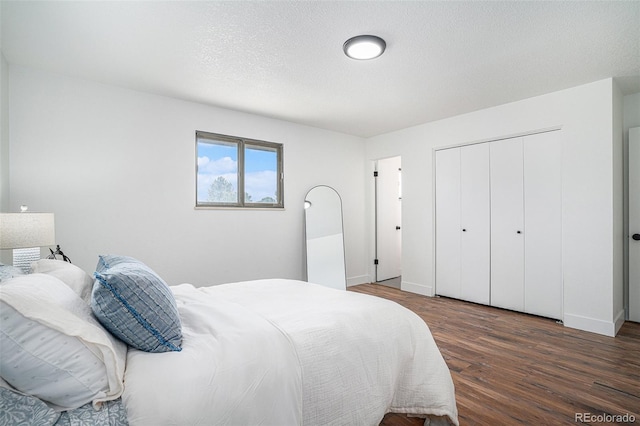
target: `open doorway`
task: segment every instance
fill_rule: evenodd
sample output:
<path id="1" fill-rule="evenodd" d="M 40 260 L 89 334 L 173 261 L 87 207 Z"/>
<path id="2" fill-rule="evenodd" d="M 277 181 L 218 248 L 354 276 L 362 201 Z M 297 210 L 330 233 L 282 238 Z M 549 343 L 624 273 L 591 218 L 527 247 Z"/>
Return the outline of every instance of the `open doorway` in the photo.
<path id="1" fill-rule="evenodd" d="M 375 181 L 375 234 L 376 257 L 375 261 L 376 269 L 375 277 L 376 283 L 400 288 L 402 272 L 401 268 L 402 258 L 402 181 L 401 158 L 400 156 L 376 160 L 374 177 Z"/>

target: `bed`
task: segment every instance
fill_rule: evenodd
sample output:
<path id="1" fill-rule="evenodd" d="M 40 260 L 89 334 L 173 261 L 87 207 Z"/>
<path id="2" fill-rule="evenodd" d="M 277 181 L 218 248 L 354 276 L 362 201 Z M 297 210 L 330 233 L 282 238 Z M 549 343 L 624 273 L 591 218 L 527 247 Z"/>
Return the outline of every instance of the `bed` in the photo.
<path id="1" fill-rule="evenodd" d="M 447 367 L 425 323 L 418 316 L 394 302 L 359 293 L 342 291 L 295 280 L 271 279 L 202 287 L 185 284 L 170 287 L 149 268 L 135 259 L 123 256 L 101 256 L 93 276 L 66 262 L 45 259 L 34 264 L 33 273 L 0 281 L 0 351 L 0 425 L 26 420 L 26 424 L 177 425 L 378 425 L 387 412 L 403 413 L 425 418 L 425 424 L 458 424 L 453 383 Z"/>

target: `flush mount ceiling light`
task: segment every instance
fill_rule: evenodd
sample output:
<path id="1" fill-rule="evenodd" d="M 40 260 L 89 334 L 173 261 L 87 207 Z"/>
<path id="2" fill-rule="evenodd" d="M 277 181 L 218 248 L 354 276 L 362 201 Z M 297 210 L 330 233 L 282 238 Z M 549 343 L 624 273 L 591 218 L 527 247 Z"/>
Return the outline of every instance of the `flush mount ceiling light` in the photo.
<path id="1" fill-rule="evenodd" d="M 386 45 L 385 41 L 379 37 L 371 35 L 360 35 L 351 38 L 344 43 L 343 50 L 348 57 L 359 60 L 364 60 L 373 59 L 380 56 L 385 51 Z"/>

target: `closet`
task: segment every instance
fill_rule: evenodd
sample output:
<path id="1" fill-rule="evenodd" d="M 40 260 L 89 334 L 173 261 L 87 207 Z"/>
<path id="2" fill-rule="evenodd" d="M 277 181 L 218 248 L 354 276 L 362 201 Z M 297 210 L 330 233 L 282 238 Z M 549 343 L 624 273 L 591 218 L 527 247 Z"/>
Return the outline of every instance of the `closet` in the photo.
<path id="1" fill-rule="evenodd" d="M 490 253 L 489 144 L 479 144 L 464 147 L 437 151 L 436 158 L 436 289 L 437 294 L 484 304 L 490 304 Z"/>
<path id="2" fill-rule="evenodd" d="M 558 319 L 562 318 L 562 223 L 561 154 L 560 131 L 551 131 L 514 138 L 438 150 L 435 154 L 436 266 L 436 294 Z"/>

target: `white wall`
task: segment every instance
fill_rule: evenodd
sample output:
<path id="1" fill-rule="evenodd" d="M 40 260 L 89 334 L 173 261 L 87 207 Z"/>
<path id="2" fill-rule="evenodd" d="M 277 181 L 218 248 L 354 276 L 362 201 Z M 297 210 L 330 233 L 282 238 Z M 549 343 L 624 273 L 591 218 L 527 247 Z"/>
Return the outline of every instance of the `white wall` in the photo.
<path id="1" fill-rule="evenodd" d="M 1 86 L 3 101 L 9 91 L 8 108 L 2 107 L 2 129 L 10 128 L 9 145 L 2 137 L 2 152 L 10 152 L 10 201 L 2 210 L 17 211 L 19 205 L 26 204 L 34 211 L 55 211 L 57 239 L 73 262 L 91 271 L 99 253 L 118 253 L 137 256 L 159 272 L 171 284 L 189 282 L 199 285 L 268 277 L 303 278 L 303 198 L 308 189 L 321 183 L 335 187 L 343 198 L 348 284 L 367 282 L 373 275 L 373 160 L 386 157 L 403 156 L 403 289 L 425 294 L 434 293 L 433 188 L 433 148 L 493 139 L 561 125 L 563 137 L 563 213 L 564 314 L 565 325 L 612 335 L 621 323 L 622 307 L 621 257 L 622 223 L 620 207 L 621 140 L 626 140 L 626 129 L 637 123 L 626 117 L 639 111 L 638 95 L 622 97 L 611 79 L 426 124 L 375 137 L 368 140 L 258 116 L 102 85 L 10 65 L 8 83 Z M 285 211 L 194 210 L 195 164 L 195 129 L 285 143 Z M 4 62 L 0 81 L 7 81 L 7 66 Z M 624 113 L 623 132 L 620 136 L 621 109 Z M 0 171 L 6 183 L 6 167 Z M 7 108 L 11 113 L 6 127 Z"/>
<path id="2" fill-rule="evenodd" d="M 9 207 L 9 124 L 8 101 L 8 65 L 3 55 L 0 50 L 0 212 L 8 211 Z M 5 264 L 11 264 L 12 258 L 9 252 L 0 250 L 0 263 Z"/>
<path id="3" fill-rule="evenodd" d="M 8 101 L 8 64 L 0 51 L 0 211 L 4 211 L 8 207 L 9 199 L 9 124 Z"/>
<path id="4" fill-rule="evenodd" d="M 629 128 L 636 127 L 640 126 L 640 93 L 624 96 L 623 101 L 624 114 L 623 125 L 623 132 L 626 136 L 628 142 L 628 132 Z"/>
<path id="5" fill-rule="evenodd" d="M 624 158 L 623 127 L 623 96 L 618 86 L 614 82 L 612 94 L 612 146 L 613 152 L 612 165 L 613 169 L 612 196 L 613 220 L 613 250 L 612 254 L 613 270 L 613 306 L 619 308 L 618 315 L 614 318 L 615 324 L 615 334 L 625 321 L 624 300 L 626 240 L 624 233 L 625 226 L 624 211 L 624 201 L 625 197 L 624 188 Z"/>
<path id="6" fill-rule="evenodd" d="M 303 199 L 308 189 L 321 183 L 335 187 L 343 199 L 347 272 L 351 284 L 366 281 L 366 240 L 364 223 L 364 139 L 262 117 L 84 81 L 10 65 L 10 211 L 17 211 L 20 204 L 27 204 L 32 211 L 55 212 L 57 242 L 74 263 L 89 271 L 94 269 L 98 254 L 112 253 L 136 256 L 154 269 L 170 284 L 189 282 L 199 286 L 234 281 L 275 277 L 300 279 L 304 277 L 303 248 Z M 195 210 L 195 130 L 200 130 L 284 143 L 285 211 L 215 210 Z"/>
<path id="7" fill-rule="evenodd" d="M 607 79 L 589 84 L 410 128 L 369 139 L 367 145 L 367 158 L 369 163 L 378 158 L 401 155 L 403 159 L 403 289 L 425 294 L 434 294 L 433 148 L 491 139 L 558 126 L 562 126 L 563 190 L 564 323 L 568 326 L 610 335 L 615 334 L 623 314 L 621 273 L 617 270 L 622 252 L 618 247 L 621 239 L 616 234 L 623 224 L 613 203 L 621 196 L 621 180 L 613 177 L 623 172 L 618 168 L 622 161 L 616 157 L 622 151 L 616 147 L 621 141 L 614 140 L 614 107 L 614 81 Z M 368 178 L 367 205 L 372 206 L 372 182 Z M 372 218 L 369 214 L 368 228 L 372 229 Z"/>

